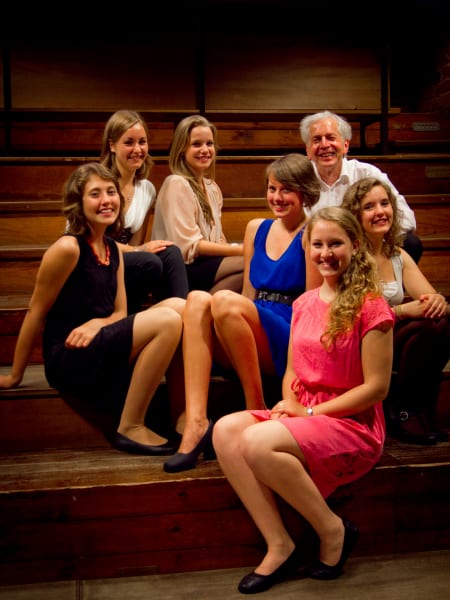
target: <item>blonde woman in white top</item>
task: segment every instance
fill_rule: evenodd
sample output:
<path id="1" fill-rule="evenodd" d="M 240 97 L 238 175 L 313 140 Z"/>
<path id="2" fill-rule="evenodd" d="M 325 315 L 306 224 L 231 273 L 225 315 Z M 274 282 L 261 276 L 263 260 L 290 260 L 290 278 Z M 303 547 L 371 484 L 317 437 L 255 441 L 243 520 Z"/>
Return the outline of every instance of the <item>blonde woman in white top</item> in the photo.
<path id="1" fill-rule="evenodd" d="M 230 289 L 238 292 L 242 290 L 244 265 L 243 256 L 243 244 L 229 244 L 222 229 L 221 216 L 223 204 L 223 194 L 214 179 L 217 150 L 217 131 L 215 126 L 202 116 L 194 115 L 185 118 L 177 125 L 170 151 L 169 162 L 171 173 L 165 180 L 157 196 L 151 239 L 168 239 L 174 242 L 181 250 L 186 267 L 190 290 L 201 289 L 212 293 L 220 289 Z"/>
<path id="2" fill-rule="evenodd" d="M 146 240 L 148 225 L 156 194 L 155 186 L 148 178 L 153 162 L 149 153 L 148 130 L 147 125 L 139 113 L 129 110 L 119 110 L 110 117 L 104 129 L 101 153 L 101 162 L 119 177 L 120 187 L 125 199 L 125 221 L 123 229 L 117 234 L 116 239 L 124 255 L 125 281 L 129 314 L 137 312 L 148 302 L 151 294 L 153 303 L 169 297 L 177 297 L 186 298 L 188 291 L 187 276 L 180 250 L 173 242 L 162 238 L 151 241 Z"/>

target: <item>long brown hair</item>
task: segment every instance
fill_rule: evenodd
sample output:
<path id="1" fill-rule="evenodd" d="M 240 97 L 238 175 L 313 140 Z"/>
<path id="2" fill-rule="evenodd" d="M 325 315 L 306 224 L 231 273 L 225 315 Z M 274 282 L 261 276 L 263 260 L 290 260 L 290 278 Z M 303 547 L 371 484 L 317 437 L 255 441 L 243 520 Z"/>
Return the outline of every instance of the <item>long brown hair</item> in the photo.
<path id="1" fill-rule="evenodd" d="M 86 184 L 92 175 L 96 175 L 103 180 L 114 184 L 120 196 L 120 210 L 119 215 L 115 222 L 107 228 L 106 233 L 112 237 L 123 228 L 124 218 L 124 198 L 120 190 L 118 177 L 109 169 L 100 163 L 91 162 L 79 166 L 68 178 L 63 187 L 63 202 L 62 213 L 66 217 L 67 223 L 66 232 L 76 235 L 89 235 L 90 231 L 88 223 L 83 210 L 83 196 Z"/>
<path id="2" fill-rule="evenodd" d="M 328 325 L 320 338 L 325 347 L 331 347 L 339 336 L 351 330 L 367 295 L 381 296 L 381 290 L 379 286 L 376 264 L 366 245 L 365 238 L 361 225 L 353 214 L 345 208 L 332 206 L 320 209 L 312 215 L 307 226 L 308 239 L 311 240 L 311 233 L 316 223 L 321 220 L 334 222 L 342 229 L 357 249 L 348 267 L 338 283 L 336 297 L 330 304 Z"/>
<path id="3" fill-rule="evenodd" d="M 185 153 L 190 143 L 190 137 L 192 129 L 196 127 L 209 127 L 212 133 L 215 150 L 217 155 L 218 148 L 217 135 L 217 130 L 214 124 L 204 117 L 200 115 L 191 115 L 180 121 L 175 130 L 169 156 L 169 166 L 172 173 L 182 176 L 187 180 L 198 200 L 207 223 L 213 224 L 213 214 L 205 193 L 196 175 L 191 169 L 185 159 Z M 214 181 L 215 176 L 215 157 L 205 175 Z"/>
<path id="4" fill-rule="evenodd" d="M 111 143 L 117 143 L 123 134 L 137 123 L 143 126 L 148 142 L 149 136 L 148 126 L 141 115 L 137 112 L 129 110 L 119 110 L 112 115 L 107 122 L 104 129 L 101 149 L 100 160 L 106 167 L 110 169 L 120 178 L 120 173 L 117 167 L 116 160 L 116 154 L 111 151 L 110 146 Z M 141 167 L 135 172 L 135 179 L 140 180 L 148 178 L 154 161 L 148 153 Z"/>

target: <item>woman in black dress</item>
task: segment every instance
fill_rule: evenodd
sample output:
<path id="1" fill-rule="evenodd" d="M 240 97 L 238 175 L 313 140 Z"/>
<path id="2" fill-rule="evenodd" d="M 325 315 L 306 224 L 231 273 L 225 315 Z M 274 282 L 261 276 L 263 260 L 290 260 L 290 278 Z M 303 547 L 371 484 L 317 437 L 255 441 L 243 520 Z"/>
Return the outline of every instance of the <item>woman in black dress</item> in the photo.
<path id="1" fill-rule="evenodd" d="M 66 232 L 50 246 L 43 256 L 30 302 L 17 342 L 11 374 L 0 377 L 0 388 L 16 387 L 21 381 L 35 341 L 43 329 L 43 353 L 46 376 L 50 384 L 57 389 L 95 403 L 113 412 L 120 406 L 121 411 L 113 446 L 121 451 L 152 455 L 170 455 L 176 450 L 176 443 L 147 428 L 144 421 L 150 402 L 166 371 L 174 368 L 172 363 L 181 339 L 184 299 L 169 298 L 141 312 L 128 316 L 124 277 L 123 257 L 112 237 L 115 231 L 123 226 L 123 199 L 116 176 L 100 163 L 88 163 L 77 168 L 65 183 L 63 197 L 63 211 L 68 223 Z"/>

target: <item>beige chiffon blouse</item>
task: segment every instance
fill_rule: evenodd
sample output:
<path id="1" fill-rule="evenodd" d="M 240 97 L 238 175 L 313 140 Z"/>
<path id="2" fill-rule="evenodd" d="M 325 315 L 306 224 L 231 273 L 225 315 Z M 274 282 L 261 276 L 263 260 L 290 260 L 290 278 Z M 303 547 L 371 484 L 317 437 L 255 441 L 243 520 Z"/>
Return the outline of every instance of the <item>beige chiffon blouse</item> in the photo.
<path id="1" fill-rule="evenodd" d="M 166 239 L 172 241 L 180 248 L 185 263 L 190 265 L 198 255 L 197 249 L 199 241 L 203 239 L 213 242 L 227 242 L 222 230 L 221 217 L 223 202 L 223 195 L 218 185 L 212 180 L 204 178 L 204 184 L 213 215 L 214 221 L 213 225 L 206 222 L 198 200 L 187 180 L 183 176 L 171 174 L 164 180 L 156 200 L 151 240 Z"/>

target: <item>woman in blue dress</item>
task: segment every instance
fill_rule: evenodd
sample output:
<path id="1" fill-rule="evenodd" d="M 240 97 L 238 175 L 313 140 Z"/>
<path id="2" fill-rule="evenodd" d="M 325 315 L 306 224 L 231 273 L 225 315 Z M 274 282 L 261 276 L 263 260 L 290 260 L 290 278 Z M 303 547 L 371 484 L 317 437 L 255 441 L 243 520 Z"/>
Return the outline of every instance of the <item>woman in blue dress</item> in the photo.
<path id="1" fill-rule="evenodd" d="M 247 409 L 266 409 L 263 391 L 262 374 L 282 378 L 285 370 L 293 301 L 297 296 L 321 283 L 316 270 L 310 272 L 305 258 L 303 234 L 307 219 L 304 208 L 313 206 L 319 199 L 320 187 L 311 162 L 303 154 L 291 153 L 276 160 L 267 167 L 265 175 L 268 204 L 274 215 L 273 219 L 253 219 L 247 224 L 244 240 L 244 283 L 241 295 L 228 289 L 212 294 L 198 290 L 189 293 L 184 312 L 183 353 L 184 357 L 186 402 L 185 423 L 179 451 L 165 462 L 164 469 L 170 473 L 195 468 L 199 455 L 210 446 L 213 424 L 207 417 L 208 391 L 213 360 L 222 367 L 235 369 L 242 385 Z"/>

